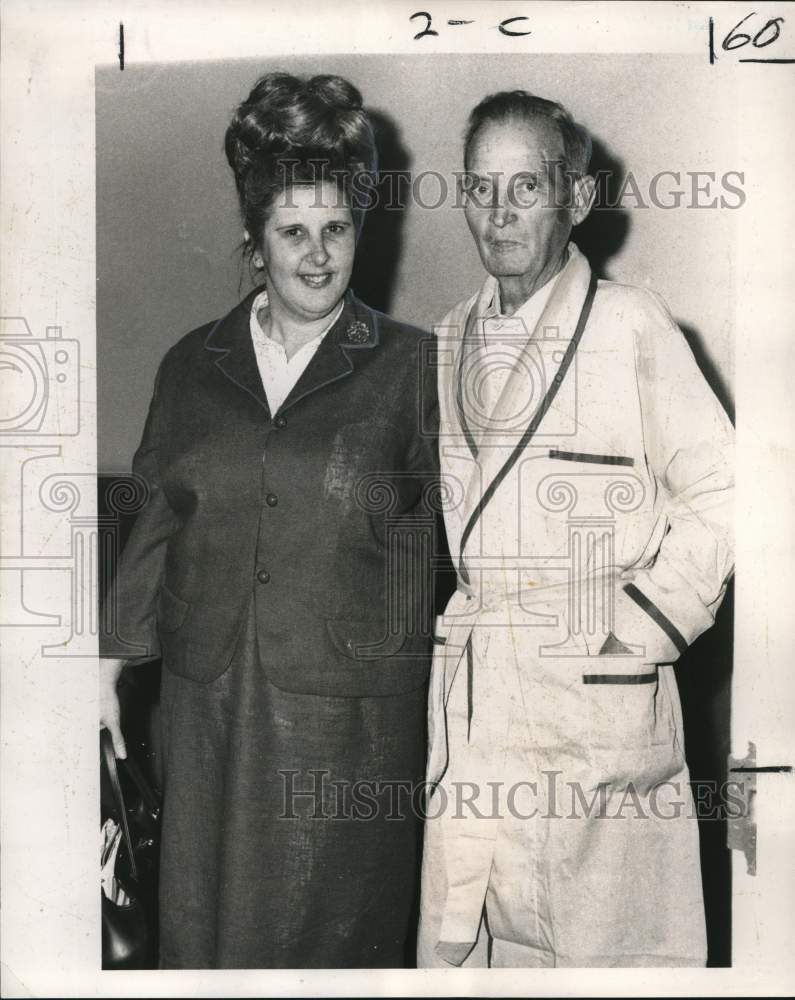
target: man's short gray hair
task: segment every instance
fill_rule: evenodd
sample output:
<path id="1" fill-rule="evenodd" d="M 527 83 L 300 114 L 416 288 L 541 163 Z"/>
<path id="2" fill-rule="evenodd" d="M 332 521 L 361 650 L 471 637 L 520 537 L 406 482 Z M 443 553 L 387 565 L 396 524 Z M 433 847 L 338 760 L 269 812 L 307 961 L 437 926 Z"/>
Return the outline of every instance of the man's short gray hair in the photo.
<path id="1" fill-rule="evenodd" d="M 464 165 L 466 170 L 471 147 L 480 129 L 487 124 L 512 120 L 530 121 L 540 116 L 554 122 L 560 132 L 565 152 L 565 169 L 576 177 L 587 174 L 592 151 L 592 140 L 587 130 L 577 122 L 563 105 L 529 93 L 523 90 L 514 90 L 495 93 L 484 98 L 471 112 L 464 138 Z"/>

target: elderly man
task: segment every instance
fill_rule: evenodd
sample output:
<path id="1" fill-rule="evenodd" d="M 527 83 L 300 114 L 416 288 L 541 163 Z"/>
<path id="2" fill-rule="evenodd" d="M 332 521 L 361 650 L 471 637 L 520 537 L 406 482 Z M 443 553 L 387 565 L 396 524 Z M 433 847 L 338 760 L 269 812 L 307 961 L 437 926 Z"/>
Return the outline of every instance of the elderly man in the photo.
<path id="1" fill-rule="evenodd" d="M 447 482 L 446 528 L 458 572 L 458 589 L 440 623 L 431 685 L 429 783 L 418 956 L 419 966 L 703 966 L 706 952 L 697 831 L 683 748 L 682 717 L 672 663 L 713 621 L 732 570 L 732 428 L 662 300 L 648 290 L 598 280 L 569 236 L 588 214 L 594 194 L 588 135 L 560 105 L 519 91 L 492 95 L 473 110 L 465 140 L 465 214 L 488 277 L 480 291 L 454 308 L 437 328 L 443 474 Z"/>

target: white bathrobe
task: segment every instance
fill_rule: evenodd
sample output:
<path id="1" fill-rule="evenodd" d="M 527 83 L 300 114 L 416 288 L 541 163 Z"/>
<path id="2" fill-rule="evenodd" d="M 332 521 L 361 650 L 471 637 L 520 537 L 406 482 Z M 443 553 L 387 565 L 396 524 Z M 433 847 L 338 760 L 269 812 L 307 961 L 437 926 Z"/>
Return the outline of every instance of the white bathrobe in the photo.
<path id="1" fill-rule="evenodd" d="M 663 302 L 650 291 L 596 279 L 574 244 L 535 328 L 486 358 L 481 354 L 482 321 L 495 297 L 496 281 L 490 277 L 478 294 L 455 307 L 437 328 L 446 531 L 460 581 L 440 624 L 431 680 L 428 820 L 426 824 L 418 961 L 420 965 L 568 966 L 703 965 L 706 955 L 697 830 L 684 755 L 681 711 L 672 663 L 713 621 L 732 570 L 733 431 Z M 492 376 L 504 384 L 496 403 L 489 402 L 484 386 Z M 621 644 L 619 653 L 599 655 L 610 632 Z"/>

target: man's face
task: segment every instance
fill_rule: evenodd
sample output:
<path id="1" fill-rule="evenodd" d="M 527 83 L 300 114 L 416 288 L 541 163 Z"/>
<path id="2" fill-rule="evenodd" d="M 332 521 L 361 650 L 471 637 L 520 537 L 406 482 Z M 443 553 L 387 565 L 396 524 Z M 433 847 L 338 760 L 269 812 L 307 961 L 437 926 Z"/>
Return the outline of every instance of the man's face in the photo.
<path id="1" fill-rule="evenodd" d="M 565 158 L 562 138 L 554 123 L 540 117 L 529 121 L 511 120 L 486 124 L 478 132 L 470 148 L 467 165 L 469 190 L 465 202 L 465 215 L 485 269 L 497 278 L 524 278 L 531 284 L 550 269 L 554 272 L 568 242 L 573 222 L 580 221 L 570 206 L 564 167 Z"/>

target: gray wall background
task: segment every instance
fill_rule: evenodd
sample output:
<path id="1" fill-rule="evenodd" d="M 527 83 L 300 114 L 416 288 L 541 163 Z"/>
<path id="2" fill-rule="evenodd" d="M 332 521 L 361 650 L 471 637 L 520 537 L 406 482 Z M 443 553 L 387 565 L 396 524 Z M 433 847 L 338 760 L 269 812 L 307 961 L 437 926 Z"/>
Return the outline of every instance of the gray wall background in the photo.
<path id="1" fill-rule="evenodd" d="M 96 76 L 98 425 L 100 472 L 126 472 L 142 430 L 157 364 L 167 348 L 189 330 L 228 311 L 251 286 L 237 251 L 242 235 L 231 174 L 222 151 L 223 135 L 232 111 L 261 73 L 279 68 L 298 73 L 335 72 L 350 78 L 361 90 L 376 122 L 383 168 L 442 172 L 453 184 L 452 171 L 462 169 L 460 139 L 468 111 L 487 93 L 516 86 L 562 101 L 597 137 L 596 167 L 609 167 L 622 176 L 631 169 L 642 191 L 659 170 L 716 172 L 742 168 L 735 151 L 735 136 L 718 129 L 731 94 L 691 56 L 582 55 L 497 56 L 489 55 L 268 57 L 252 60 L 98 68 Z M 722 400 L 731 408 L 734 279 L 732 267 L 733 210 L 636 208 L 629 197 L 626 211 L 594 213 L 576 237 L 604 277 L 655 287 L 668 302 Z M 434 211 L 410 204 L 404 212 L 373 214 L 366 226 L 353 284 L 369 304 L 425 328 L 483 281 L 483 270 L 451 191 L 446 205 Z M 439 187 L 429 179 L 420 190 L 426 202 L 437 200 Z"/>

